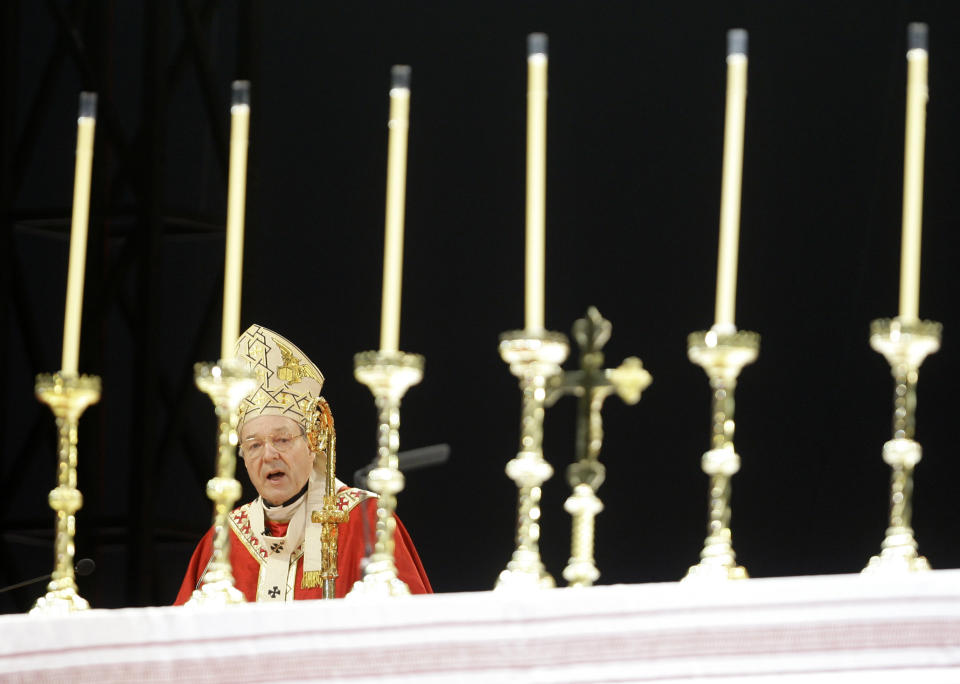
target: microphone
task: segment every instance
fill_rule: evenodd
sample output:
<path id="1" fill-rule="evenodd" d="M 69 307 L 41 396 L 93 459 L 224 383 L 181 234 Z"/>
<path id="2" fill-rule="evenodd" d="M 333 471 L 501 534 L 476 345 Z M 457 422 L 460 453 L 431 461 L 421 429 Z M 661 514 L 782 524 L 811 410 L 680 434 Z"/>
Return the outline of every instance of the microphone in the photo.
<path id="1" fill-rule="evenodd" d="M 449 458 L 451 448 L 448 444 L 438 444 L 416 449 L 404 451 L 397 454 L 399 470 L 404 472 L 445 463 Z M 354 472 L 353 480 L 356 486 L 363 489 L 367 489 L 367 474 L 377 466 L 376 461 Z"/>
<path id="2" fill-rule="evenodd" d="M 447 444 L 438 444 L 397 453 L 398 467 L 402 472 L 445 463 L 449 458 L 451 447 Z M 361 568 L 364 568 L 373 551 L 370 525 L 366 514 L 361 511 L 365 556 L 361 563 Z M 356 487 L 367 489 L 367 475 L 376 465 L 376 461 L 355 472 L 353 478 Z"/>
<path id="3" fill-rule="evenodd" d="M 94 561 L 89 558 L 83 558 L 78 561 L 74 569 L 76 576 L 80 577 L 89 575 L 94 571 L 96 566 Z M 48 580 L 52 577 L 52 572 L 45 575 L 16 583 L 2 588 L 0 588 L 0 593 L 4 593 L 16 589 Z"/>

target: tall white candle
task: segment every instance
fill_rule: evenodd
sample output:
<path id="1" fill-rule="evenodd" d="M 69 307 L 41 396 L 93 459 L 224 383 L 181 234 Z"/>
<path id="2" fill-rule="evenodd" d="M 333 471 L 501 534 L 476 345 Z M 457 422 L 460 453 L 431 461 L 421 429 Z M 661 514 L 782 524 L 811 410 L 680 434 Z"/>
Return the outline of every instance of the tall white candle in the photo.
<path id="1" fill-rule="evenodd" d="M 75 176 L 69 252 L 63 345 L 62 349 L 61 372 L 65 375 L 77 375 L 78 367 L 88 226 L 93 153 L 97 100 L 97 94 L 83 91 L 80 96 L 75 167 Z"/>
<path id="2" fill-rule="evenodd" d="M 546 139 L 548 37 L 540 32 L 528 35 L 527 143 L 525 285 L 525 329 L 532 331 L 544 330 L 545 252 Z"/>
<path id="3" fill-rule="evenodd" d="M 398 351 L 401 301 L 405 198 L 406 163 L 409 122 L 411 67 L 404 65 L 394 65 L 391 72 L 385 225 L 385 235 L 380 344 L 380 351 L 390 353 Z"/>
<path id="4" fill-rule="evenodd" d="M 244 236 L 245 194 L 250 112 L 250 83 L 246 81 L 235 81 L 232 86 L 230 154 L 228 182 L 228 199 L 226 225 L 226 244 L 223 307 L 221 359 L 233 358 L 240 329 L 240 314 Z"/>
<path id="5" fill-rule="evenodd" d="M 928 61 L 928 36 L 927 25 L 920 23 L 911 23 L 908 28 L 908 70 L 906 118 L 904 182 L 904 197 L 903 201 L 899 317 L 906 322 L 918 321 L 921 242 L 923 179 L 926 104 L 928 99 L 927 79 Z"/>
<path id="6" fill-rule="evenodd" d="M 747 82 L 747 61 L 748 33 L 742 29 L 734 29 L 727 33 L 727 80 L 720 218 L 720 227 L 714 328 L 719 331 L 735 331 L 735 312 L 741 189 Z"/>

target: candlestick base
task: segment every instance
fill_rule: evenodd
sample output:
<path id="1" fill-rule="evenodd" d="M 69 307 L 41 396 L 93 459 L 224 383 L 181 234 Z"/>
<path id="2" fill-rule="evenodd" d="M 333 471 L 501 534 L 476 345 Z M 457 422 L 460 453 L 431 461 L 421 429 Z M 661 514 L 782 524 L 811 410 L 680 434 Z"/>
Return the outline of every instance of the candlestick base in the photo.
<path id="1" fill-rule="evenodd" d="M 231 576 L 217 581 L 205 581 L 201 588 L 194 590 L 190 599 L 183 605 L 193 607 L 197 606 L 212 607 L 219 607 L 245 603 L 246 599 L 243 593 L 235 587 L 231 571 Z"/>
<path id="2" fill-rule="evenodd" d="M 555 587 L 555 581 L 543 565 L 539 550 L 541 484 L 552 476 L 553 468 L 543 459 L 542 448 L 544 408 L 549 380 L 561 372 L 560 364 L 566 359 L 569 349 L 566 336 L 557 332 L 524 330 L 507 332 L 501 335 L 499 349 L 502 359 L 509 364 L 511 372 L 519 378 L 523 394 L 520 448 L 515 458 L 508 462 L 505 473 L 515 482 L 518 492 L 518 519 L 516 537 L 516 548 L 505 570 L 501 571 L 495 586 L 496 590 L 522 591 Z"/>
<path id="3" fill-rule="evenodd" d="M 684 581 L 697 581 L 734 580 L 749 578 L 745 568 L 736 564 L 736 556 L 732 543 L 732 533 L 729 526 L 730 509 L 729 505 L 730 487 L 730 479 L 740 468 L 740 457 L 733 449 L 732 444 L 721 448 L 708 451 L 702 457 L 702 470 L 711 477 L 710 498 L 711 517 L 708 527 L 708 531 L 698 564 L 690 567 Z"/>
<path id="4" fill-rule="evenodd" d="M 98 376 L 93 376 L 57 373 L 37 375 L 35 392 L 38 399 L 50 407 L 55 416 L 58 429 L 58 486 L 49 492 L 48 503 L 56 515 L 54 550 L 54 569 L 45 595 L 36 601 L 29 613 L 60 615 L 88 609 L 90 604 L 79 595 L 75 579 L 74 560 L 75 513 L 83 506 L 82 494 L 77 488 L 77 452 L 79 419 L 85 409 L 99 400 L 102 382 Z"/>
<path id="5" fill-rule="evenodd" d="M 914 537 L 914 531 L 904 520 L 909 520 L 910 514 L 912 487 L 912 475 L 914 467 L 922 458 L 922 448 L 917 442 L 907 439 L 894 439 L 884 443 L 883 454 L 884 461 L 892 468 L 891 483 L 891 523 L 885 532 L 885 537 L 881 545 L 881 554 L 872 556 L 862 573 L 887 576 L 915 572 L 923 572 L 931 569 L 926 558 L 918 554 L 918 545 Z"/>
<path id="6" fill-rule="evenodd" d="M 930 570 L 930 566 L 926 558 L 918 554 L 918 547 L 912 528 L 901 524 L 888 526 L 881 547 L 881 553 L 871 558 L 862 573 L 878 575 L 895 575 L 912 572 L 920 572 Z M 914 467 L 922 458 L 922 448 L 917 442 L 907 439 L 894 439 L 885 443 L 883 449 L 883 459 L 893 469 L 892 490 L 904 494 L 907 477 L 911 475 Z M 902 497 L 897 497 L 894 504 L 902 500 Z M 902 512 L 899 521 L 902 522 Z"/>
<path id="7" fill-rule="evenodd" d="M 88 601 L 79 595 L 77 588 L 70 586 L 61 586 L 57 588 L 51 588 L 55 585 L 51 582 L 45 595 L 37 599 L 29 612 L 30 614 L 65 615 L 75 612 L 89 610 L 90 606 Z"/>
<path id="8" fill-rule="evenodd" d="M 393 555 L 388 558 L 376 559 L 372 556 L 364 568 L 362 579 L 354 583 L 346 597 L 351 599 L 364 598 L 383 598 L 399 596 L 406 596 L 411 594 L 408 585 L 398 577 Z"/>
<path id="9" fill-rule="evenodd" d="M 886 531 L 884 540 L 881 545 L 881 553 L 872 557 L 862 572 L 864 575 L 894 576 L 917 572 L 931 571 L 931 566 L 926 558 L 918 554 L 918 545 L 914 538 L 912 527 L 890 527 Z"/>
<path id="10" fill-rule="evenodd" d="M 927 559 L 920 555 L 911 525 L 912 509 L 913 472 L 922 457 L 922 446 L 913 439 L 915 427 L 916 395 L 919 367 L 928 355 L 937 351 L 940 346 L 942 324 L 934 321 L 904 321 L 896 319 L 875 319 L 871 324 L 870 345 L 887 359 L 895 382 L 894 401 L 893 438 L 883 445 L 882 458 L 891 468 L 890 518 L 879 555 L 873 556 L 863 570 L 864 574 L 892 576 L 931 570 Z"/>
<path id="11" fill-rule="evenodd" d="M 215 364 L 199 363 L 195 365 L 195 381 L 198 388 L 210 397 L 214 404 L 218 422 L 218 452 L 215 477 L 208 481 L 206 490 L 208 498 L 214 503 L 213 516 L 214 535 L 212 556 L 204 575 L 201 587 L 195 590 L 185 606 L 222 606 L 246 602 L 245 596 L 235 587 L 230 560 L 230 546 L 229 513 L 243 491 L 235 477 L 236 461 L 238 409 L 243 400 L 257 385 L 256 373 L 242 359 L 222 359 Z"/>
<path id="12" fill-rule="evenodd" d="M 396 523 L 394 515 L 397 503 L 397 494 L 404 489 L 404 478 L 398 467 L 400 412 L 401 399 L 409 388 L 422 380 L 424 368 L 424 356 L 402 352 L 369 351 L 355 354 L 355 378 L 370 389 L 374 396 L 379 416 L 377 465 L 367 476 L 368 487 L 378 495 L 376 532 L 374 550 L 365 562 L 362 579 L 354 584 L 347 594 L 347 598 L 400 596 L 410 594 L 409 587 L 398 577 L 394 555 L 395 543 L 394 538 Z"/>
<path id="13" fill-rule="evenodd" d="M 709 513 L 707 533 L 699 563 L 691 567 L 682 581 L 719 581 L 745 579 L 749 576 L 744 567 L 737 565 L 730 526 L 731 511 L 730 500 L 732 476 L 740 470 L 740 457 L 734 449 L 734 392 L 739 374 L 744 366 L 754 361 L 758 357 L 760 336 L 756 333 L 747 331 L 724 332 L 711 330 L 692 333 L 688 339 L 688 355 L 691 361 L 704 368 L 708 376 L 713 394 L 712 448 L 703 454 L 701 465 L 703 472 L 710 477 L 709 498 Z"/>

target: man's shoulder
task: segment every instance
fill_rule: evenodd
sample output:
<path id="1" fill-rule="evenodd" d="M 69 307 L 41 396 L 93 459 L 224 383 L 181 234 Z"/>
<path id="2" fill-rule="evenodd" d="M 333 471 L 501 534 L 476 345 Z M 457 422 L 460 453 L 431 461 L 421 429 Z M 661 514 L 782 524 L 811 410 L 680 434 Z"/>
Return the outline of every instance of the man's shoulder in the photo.
<path id="1" fill-rule="evenodd" d="M 363 501 L 370 498 L 378 498 L 375 493 L 355 487 L 350 487 L 345 485 L 337 492 L 337 506 L 340 511 L 347 512 L 351 510 Z"/>
<path id="2" fill-rule="evenodd" d="M 250 509 L 257 500 L 253 500 L 231 511 L 229 518 L 230 526 L 237 540 L 258 560 L 264 560 L 268 555 L 267 551 L 261 544 L 258 535 L 253 529 L 250 513 Z"/>
<path id="3" fill-rule="evenodd" d="M 252 505 L 255 501 L 248 502 L 232 510 L 230 514 L 231 520 L 241 528 L 244 522 L 248 528 L 249 524 L 249 512 Z"/>

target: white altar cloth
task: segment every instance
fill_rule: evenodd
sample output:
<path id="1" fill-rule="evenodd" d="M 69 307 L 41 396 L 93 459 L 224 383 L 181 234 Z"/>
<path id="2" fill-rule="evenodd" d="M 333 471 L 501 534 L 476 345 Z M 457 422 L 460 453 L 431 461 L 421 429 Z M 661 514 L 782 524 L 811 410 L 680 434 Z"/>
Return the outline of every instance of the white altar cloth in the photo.
<path id="1" fill-rule="evenodd" d="M 782 682 L 960 682 L 960 570 L 947 570 L 890 580 L 850 575 L 757 579 L 713 585 L 666 583 L 534 591 L 513 595 L 496 592 L 443 594 L 374 601 L 341 600 L 234 606 L 197 610 L 170 607 L 89 611 L 64 617 L 0 615 L 0 678 L 4 681 L 57 682 L 341 682 L 345 683 L 528 682 L 534 683 L 707 682 L 714 684 Z"/>

